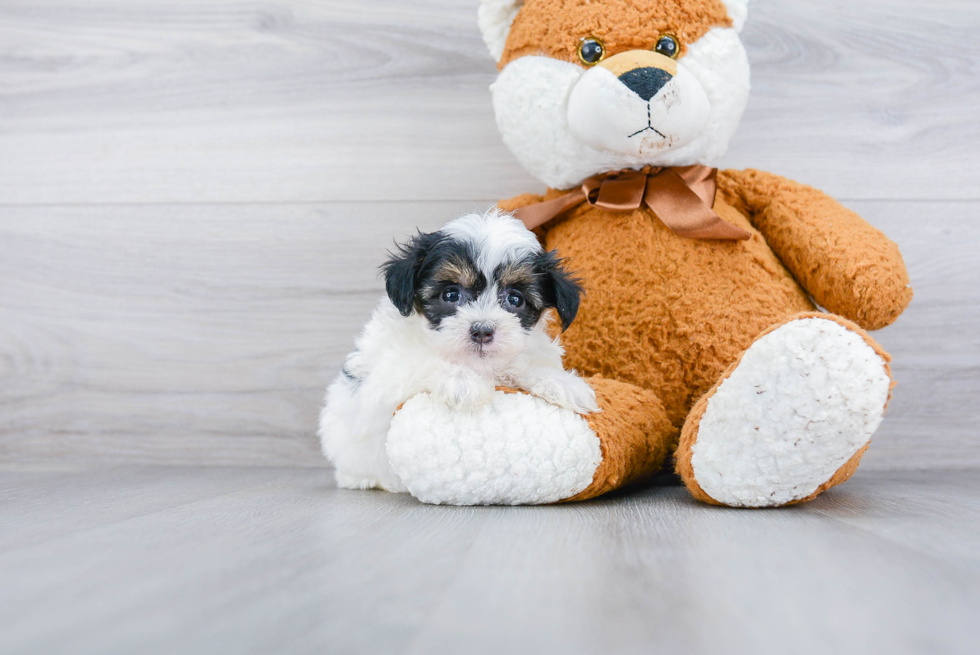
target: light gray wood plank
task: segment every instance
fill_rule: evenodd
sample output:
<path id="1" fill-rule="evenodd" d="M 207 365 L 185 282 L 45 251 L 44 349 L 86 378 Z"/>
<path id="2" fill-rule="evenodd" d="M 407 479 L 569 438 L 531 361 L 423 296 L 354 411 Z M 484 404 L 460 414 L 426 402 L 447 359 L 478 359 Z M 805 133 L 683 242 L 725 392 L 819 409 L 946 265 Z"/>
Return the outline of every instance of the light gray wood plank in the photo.
<path id="1" fill-rule="evenodd" d="M 886 418 L 864 463 L 875 469 L 977 466 L 980 461 L 980 426 L 980 335 L 975 327 L 980 319 L 980 264 L 975 245 L 980 242 L 979 206 L 975 204 L 915 202 L 885 203 L 858 201 L 847 203 L 900 245 L 916 295 L 909 308 L 895 324 L 873 334 L 894 358 L 892 369 L 897 382 Z"/>
<path id="2" fill-rule="evenodd" d="M 313 433 L 323 392 L 383 292 L 376 272 L 395 236 L 410 234 L 419 226 L 430 230 L 477 204 L 471 203 L 424 203 L 409 207 L 398 204 L 317 206 L 151 207 L 9 209 L 0 220 L 0 345 L 0 398 L 5 414 L 0 431 L 0 460 L 30 461 L 39 459 L 155 461 L 323 465 Z"/>
<path id="3" fill-rule="evenodd" d="M 83 461 L 324 466 L 313 432 L 323 392 L 383 290 L 376 270 L 394 236 L 437 227 L 458 214 L 487 207 L 488 202 L 298 205 L 65 207 L 7 208 L 0 220 L 0 323 L 0 460 L 22 462 Z M 895 358 L 894 371 L 899 383 L 885 421 L 864 464 L 871 469 L 980 466 L 977 444 L 980 389 L 980 339 L 975 327 L 980 320 L 980 262 L 975 253 L 980 203 L 917 203 L 862 201 L 849 204 L 900 243 L 917 293 L 912 305 L 895 326 L 875 334 Z"/>
<path id="4" fill-rule="evenodd" d="M 979 472 L 953 473 L 938 471 L 925 474 L 909 474 L 905 472 L 881 472 L 861 477 L 858 484 L 845 486 L 805 509 L 885 538 L 904 547 L 917 550 L 938 560 L 980 564 L 980 497 L 977 493 Z"/>
<path id="5" fill-rule="evenodd" d="M 919 649 L 966 653 L 979 642 L 970 615 L 975 604 L 978 580 L 974 566 L 951 565 L 950 559 L 928 558 L 900 543 L 889 542 L 818 519 L 810 508 L 780 512 L 717 511 L 694 503 L 682 489 L 652 490 L 604 507 L 597 525 L 588 505 L 572 516 L 560 515 L 544 520 L 530 511 L 522 524 L 503 514 L 494 514 L 465 566 L 410 653 L 449 652 L 458 647 L 473 653 L 526 652 L 646 653 L 915 652 Z M 976 507 L 960 512 L 957 501 L 948 502 L 958 508 L 942 522 L 955 533 L 954 522 L 976 520 Z M 862 498 L 876 498 L 881 485 L 869 474 L 860 490 L 847 489 Z M 944 578 L 941 591 L 928 583 Z M 487 625 L 508 626 L 488 634 Z M 897 516 L 890 526 L 903 533 Z M 826 510 L 821 518 L 835 516 Z"/>
<path id="6" fill-rule="evenodd" d="M 743 123 L 722 163 L 733 167 L 765 169 L 820 188 L 841 199 L 977 199 L 976 181 L 979 169 L 980 126 L 969 117 L 980 98 L 979 42 L 972 36 L 980 25 L 980 6 L 970 0 L 941 0 L 925 4 L 911 0 L 823 0 L 801 3 L 790 0 L 770 0 L 750 3 L 750 18 L 743 35 L 753 68 L 753 90 Z"/>
<path id="7" fill-rule="evenodd" d="M 263 484 L 243 470 L 238 490 L 222 490 L 170 507 L 142 513 L 161 492 L 180 497 L 197 476 L 234 478 L 234 471 L 172 469 L 146 472 L 154 483 L 123 495 L 66 497 L 59 491 L 43 493 L 43 473 L 35 486 L 52 507 L 38 521 L 80 515 L 76 530 L 0 554 L 0 648 L 6 653 L 281 653 L 691 653 L 972 653 L 980 646 L 975 617 L 980 608 L 980 564 L 973 549 L 980 512 L 980 478 L 975 471 L 866 474 L 804 506 L 782 510 L 730 510 L 697 504 L 680 488 L 649 489 L 582 504 L 535 508 L 456 508 L 423 506 L 403 495 L 335 490 L 323 470 L 281 470 Z M 941 528 L 941 539 L 930 540 L 917 533 L 926 527 Z M 84 486 L 98 488 L 99 471 Z"/>
<path id="8" fill-rule="evenodd" d="M 233 469 L 209 468 L 204 475 L 199 470 L 179 467 L 155 468 L 150 467 L 86 468 L 82 470 L 60 470 L 41 473 L 4 465 L 0 469 L 0 516 L 3 528 L 0 532 L 0 553 L 19 548 L 31 547 L 51 539 L 173 508 L 180 505 L 228 493 L 284 477 L 280 469 L 257 467 Z"/>
<path id="9" fill-rule="evenodd" d="M 488 88 L 496 72 L 476 29 L 476 0 L 419 0 L 408 5 L 397 0 L 311 2 L 276 0 L 259 4 L 230 0 L 202 4 L 193 0 L 141 1 L 6 0 L 0 7 L 0 203 L 110 203 L 499 198 L 540 188 L 504 149 L 495 127 Z M 821 187 L 841 198 L 978 198 L 975 183 L 980 147 L 980 127 L 974 117 L 979 100 L 980 10 L 972 0 L 817 0 L 805 3 L 772 0 L 753 4 L 745 39 L 754 68 L 754 95 L 725 165 L 767 169 Z"/>

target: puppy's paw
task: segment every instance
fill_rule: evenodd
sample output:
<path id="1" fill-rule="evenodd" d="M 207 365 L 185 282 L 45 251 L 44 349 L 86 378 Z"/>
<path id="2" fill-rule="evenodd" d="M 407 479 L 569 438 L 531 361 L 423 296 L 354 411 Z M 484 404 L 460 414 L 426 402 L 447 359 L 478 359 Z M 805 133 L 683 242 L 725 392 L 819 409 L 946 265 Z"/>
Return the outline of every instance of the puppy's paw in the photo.
<path id="1" fill-rule="evenodd" d="M 459 368 L 446 375 L 436 386 L 433 390 L 433 395 L 450 407 L 473 408 L 487 404 L 491 401 L 495 388 L 492 381 L 466 368 Z"/>
<path id="2" fill-rule="evenodd" d="M 573 372 L 559 371 L 536 379 L 528 388 L 531 394 L 537 396 L 550 403 L 573 411 L 579 414 L 588 414 L 601 411 L 597 403 L 594 389 Z"/>
<path id="3" fill-rule="evenodd" d="M 375 478 L 361 474 L 348 472 L 338 469 L 334 471 L 337 488 L 346 489 L 365 490 L 383 488 L 380 482 Z"/>

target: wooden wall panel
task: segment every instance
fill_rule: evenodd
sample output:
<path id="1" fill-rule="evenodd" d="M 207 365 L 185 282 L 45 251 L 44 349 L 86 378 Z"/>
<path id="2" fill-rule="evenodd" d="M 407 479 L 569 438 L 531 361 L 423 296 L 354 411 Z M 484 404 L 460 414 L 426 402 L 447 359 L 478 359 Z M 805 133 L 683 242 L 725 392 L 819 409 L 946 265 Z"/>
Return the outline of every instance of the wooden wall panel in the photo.
<path id="1" fill-rule="evenodd" d="M 496 71 L 476 30 L 476 0 L 271 1 L 267 2 L 172 0 L 4 0 L 0 10 L 0 203 L 273 202 L 498 198 L 536 189 L 539 185 L 522 170 L 501 143 L 493 119 L 488 88 Z M 754 67 L 754 95 L 725 165 L 764 168 L 816 185 L 847 199 L 926 198 L 978 199 L 977 190 L 962 179 L 980 147 L 978 63 L 980 59 L 980 11 L 972 0 L 818 0 L 806 3 L 772 0 L 753 3 L 744 38 Z"/>

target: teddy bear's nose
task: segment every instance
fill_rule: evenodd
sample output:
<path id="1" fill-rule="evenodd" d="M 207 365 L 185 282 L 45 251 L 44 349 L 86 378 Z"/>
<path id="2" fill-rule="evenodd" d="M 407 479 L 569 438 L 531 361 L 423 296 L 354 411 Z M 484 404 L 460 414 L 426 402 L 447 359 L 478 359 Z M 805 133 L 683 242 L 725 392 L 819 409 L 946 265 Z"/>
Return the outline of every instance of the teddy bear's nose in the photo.
<path id="1" fill-rule="evenodd" d="M 624 85 L 635 93 L 643 100 L 649 102 L 673 77 L 670 73 L 660 68 L 650 67 L 641 67 L 622 73 L 618 78 Z"/>

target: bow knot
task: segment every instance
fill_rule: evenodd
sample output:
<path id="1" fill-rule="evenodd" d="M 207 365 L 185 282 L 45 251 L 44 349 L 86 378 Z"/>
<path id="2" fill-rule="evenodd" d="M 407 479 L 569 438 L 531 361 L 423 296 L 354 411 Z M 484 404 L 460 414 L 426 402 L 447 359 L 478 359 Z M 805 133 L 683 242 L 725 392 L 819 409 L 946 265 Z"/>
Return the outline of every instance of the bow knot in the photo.
<path id="1" fill-rule="evenodd" d="M 717 169 L 704 166 L 648 168 L 639 171 L 631 170 L 586 179 L 581 187 L 553 199 L 518 209 L 513 213 L 530 229 L 534 229 L 576 206 L 586 203 L 593 207 L 612 212 L 624 212 L 635 211 L 645 204 L 660 220 L 681 237 L 699 239 L 745 240 L 751 237 L 750 233 L 721 219 L 712 209 L 717 188 Z"/>

